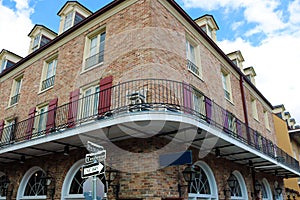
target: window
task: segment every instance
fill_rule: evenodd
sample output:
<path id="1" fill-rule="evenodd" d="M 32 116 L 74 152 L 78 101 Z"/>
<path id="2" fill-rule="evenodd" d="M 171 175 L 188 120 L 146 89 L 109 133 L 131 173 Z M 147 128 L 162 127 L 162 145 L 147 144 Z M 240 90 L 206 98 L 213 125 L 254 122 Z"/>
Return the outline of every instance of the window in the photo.
<path id="1" fill-rule="evenodd" d="M 16 199 L 46 199 L 46 189 L 43 183 L 44 183 L 44 179 L 43 178 L 41 178 L 46 176 L 45 172 L 39 167 L 33 167 L 27 171 L 24 175 L 19 185 L 17 194 Z"/>
<path id="2" fill-rule="evenodd" d="M 198 58 L 199 60 L 198 56 L 199 52 L 198 47 L 196 44 L 196 43 L 191 42 L 191 40 L 187 39 L 186 42 L 186 48 L 187 64 L 188 70 L 189 70 L 193 73 L 198 76 L 200 76 L 200 72 L 199 65 L 200 61 L 199 63 Z"/>
<path id="3" fill-rule="evenodd" d="M 42 82 L 41 91 L 45 90 L 53 86 L 54 85 L 56 70 L 57 63 L 57 59 L 53 59 L 46 63 L 43 74 Z"/>
<path id="4" fill-rule="evenodd" d="M 72 25 L 73 12 L 68 13 L 65 17 L 64 23 L 64 27 L 63 30 L 65 31 L 69 29 Z"/>
<path id="5" fill-rule="evenodd" d="M 254 119 L 258 120 L 257 104 L 256 100 L 257 99 L 251 98 L 251 103 L 252 111 L 252 115 Z"/>
<path id="6" fill-rule="evenodd" d="M 265 125 L 266 129 L 270 130 L 269 120 L 268 116 L 268 112 L 265 110 L 264 111 L 264 117 Z"/>
<path id="7" fill-rule="evenodd" d="M 93 86 L 83 91 L 83 97 L 82 104 L 83 102 L 82 109 L 81 115 L 82 113 L 82 118 L 90 117 L 98 114 L 99 95 L 100 87 L 98 86 Z"/>
<path id="8" fill-rule="evenodd" d="M 225 98 L 229 100 L 231 100 L 231 88 L 230 81 L 230 77 L 229 73 L 227 73 L 223 71 L 222 72 L 222 82 L 224 93 Z"/>
<path id="9" fill-rule="evenodd" d="M 20 93 L 22 84 L 22 81 L 23 77 L 18 77 L 20 78 L 16 78 L 13 82 L 13 84 L 10 100 L 10 106 L 15 105 L 17 103 L 18 103 L 20 97 Z"/>
<path id="10" fill-rule="evenodd" d="M 189 200 L 205 199 L 209 199 L 214 200 L 218 198 L 218 191 L 215 179 L 212 171 L 208 165 L 204 162 L 203 161 L 199 161 L 194 164 L 194 169 L 197 171 L 195 179 L 190 185 L 188 197 Z"/>
<path id="11" fill-rule="evenodd" d="M 194 110 L 198 113 L 204 116 L 205 116 L 205 110 L 204 95 L 199 91 L 194 88 L 193 93 L 193 100 Z"/>
<path id="12" fill-rule="evenodd" d="M 8 189 L 6 189 L 9 183 L 6 183 L 9 181 L 7 177 L 4 173 L 0 172 L 0 199 L 6 199 L 6 195 L 7 191 L 6 190 Z"/>
<path id="13" fill-rule="evenodd" d="M 0 70 L 0 73 L 6 69 L 9 68 L 14 65 L 14 63 L 6 59 L 5 58 L 2 62 Z"/>
<path id="14" fill-rule="evenodd" d="M 37 137 L 41 135 L 42 135 L 43 131 L 47 130 L 46 129 L 46 125 L 48 113 L 48 105 L 45 105 L 37 107 L 37 110 L 34 125 L 34 136 Z"/>
<path id="15" fill-rule="evenodd" d="M 87 57 L 85 61 L 85 69 L 88 69 L 98 64 L 99 64 L 103 63 L 104 59 L 105 41 L 106 36 L 106 32 L 102 32 L 98 34 L 88 38 L 88 42 L 89 44 Z"/>
<path id="16" fill-rule="evenodd" d="M 78 24 L 78 23 L 84 19 L 84 17 L 78 13 L 76 12 L 75 14 L 74 25 Z"/>
<path id="17" fill-rule="evenodd" d="M 35 36 L 33 43 L 32 50 L 33 48 L 33 51 L 37 50 L 39 48 L 40 36 L 41 35 L 36 35 L 38 36 Z"/>
<path id="18" fill-rule="evenodd" d="M 17 120 L 13 119 L 7 119 L 9 120 L 5 120 L 5 124 L 2 135 L 1 139 L 1 143 L 4 144 L 9 144 L 12 140 L 13 142 L 14 137 L 15 121 Z"/>
<path id="19" fill-rule="evenodd" d="M 246 185 L 243 177 L 240 172 L 236 171 L 233 171 L 231 175 L 230 175 L 232 179 L 230 180 L 234 180 L 233 184 L 233 188 L 230 188 L 231 194 L 231 199 L 239 199 L 244 200 L 248 199 L 248 195 Z"/>
<path id="20" fill-rule="evenodd" d="M 267 180 L 264 178 L 262 182 L 262 200 L 270 200 L 274 199 L 272 197 L 272 192 L 269 184 Z"/>
<path id="21" fill-rule="evenodd" d="M 50 41 L 50 39 L 43 35 L 40 35 L 40 34 L 36 36 L 35 37 L 33 41 L 32 50 L 34 51 L 38 49 L 46 44 Z"/>

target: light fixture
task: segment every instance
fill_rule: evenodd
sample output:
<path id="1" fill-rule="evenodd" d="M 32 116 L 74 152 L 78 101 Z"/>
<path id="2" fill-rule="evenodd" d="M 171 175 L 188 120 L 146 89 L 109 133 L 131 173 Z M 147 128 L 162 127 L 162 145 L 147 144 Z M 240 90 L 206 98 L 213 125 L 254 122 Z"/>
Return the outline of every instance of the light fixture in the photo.
<path id="1" fill-rule="evenodd" d="M 278 185 L 275 189 L 277 195 L 281 195 L 282 191 L 282 188 L 279 186 Z"/>
<path id="2" fill-rule="evenodd" d="M 233 176 L 232 172 L 227 180 L 227 183 L 231 191 L 233 191 L 236 186 L 236 183 L 237 181 L 234 175 Z"/>
<path id="3" fill-rule="evenodd" d="M 111 169 L 109 170 L 105 171 L 108 173 L 108 180 L 107 178 L 108 187 L 112 187 L 113 188 L 113 192 L 117 200 L 118 199 L 119 199 L 120 184 L 118 180 L 116 184 L 111 184 L 115 181 L 119 174 L 119 171 Z"/>
<path id="4" fill-rule="evenodd" d="M 46 196 L 48 191 L 49 191 L 49 195 L 50 195 L 52 200 L 54 199 L 55 189 L 55 183 L 51 189 L 48 188 L 55 179 L 50 175 L 49 171 L 45 172 L 47 173 L 43 173 L 43 174 L 40 178 L 42 181 L 42 183 L 45 189 L 46 193 Z"/>
<path id="5" fill-rule="evenodd" d="M 221 157 L 220 150 L 221 149 L 217 148 L 215 150 L 215 154 L 216 158 L 220 158 Z"/>
<path id="6" fill-rule="evenodd" d="M 193 182 L 195 180 L 196 172 L 194 168 L 194 166 L 190 166 L 186 167 L 182 173 L 185 181 L 189 183 Z"/>
<path id="7" fill-rule="evenodd" d="M 69 146 L 67 144 L 64 148 L 64 152 L 63 152 L 65 156 L 68 156 L 69 154 Z"/>
<path id="8" fill-rule="evenodd" d="M 196 174 L 197 173 L 195 169 L 195 166 L 189 166 L 185 168 L 182 172 L 184 179 L 188 184 L 189 185 L 180 185 L 182 184 L 178 183 L 178 190 L 179 196 L 181 199 L 182 195 L 182 191 L 181 188 L 183 187 L 187 187 L 188 189 L 189 190 L 191 182 L 193 182 L 195 180 Z"/>
<path id="9" fill-rule="evenodd" d="M 23 164 L 25 161 L 25 155 L 22 155 L 20 159 L 20 163 Z"/>

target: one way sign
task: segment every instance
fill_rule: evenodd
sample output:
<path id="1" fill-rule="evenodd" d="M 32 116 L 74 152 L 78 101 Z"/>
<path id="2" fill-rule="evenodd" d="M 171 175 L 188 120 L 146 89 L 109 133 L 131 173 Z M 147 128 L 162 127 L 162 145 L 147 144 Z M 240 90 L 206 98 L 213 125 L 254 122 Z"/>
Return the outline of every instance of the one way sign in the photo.
<path id="1" fill-rule="evenodd" d="M 104 173 L 104 165 L 101 163 L 93 163 L 85 165 L 82 168 L 82 178 L 89 178 L 87 177 L 98 175 Z"/>

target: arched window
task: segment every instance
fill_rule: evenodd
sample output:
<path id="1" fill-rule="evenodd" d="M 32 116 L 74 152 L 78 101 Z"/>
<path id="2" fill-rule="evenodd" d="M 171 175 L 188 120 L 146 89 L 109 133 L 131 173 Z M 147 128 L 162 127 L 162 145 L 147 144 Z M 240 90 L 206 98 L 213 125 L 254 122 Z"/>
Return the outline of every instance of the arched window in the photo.
<path id="1" fill-rule="evenodd" d="M 195 179 L 191 184 L 189 190 L 189 200 L 204 199 L 208 199 L 217 200 L 218 198 L 218 192 L 216 182 L 212 171 L 208 165 L 204 162 L 203 161 L 199 161 L 194 164 L 194 169 L 197 171 Z"/>
<path id="2" fill-rule="evenodd" d="M 234 182 L 234 186 L 235 187 L 231 188 L 231 199 L 241 199 L 246 200 L 248 199 L 248 195 L 246 185 L 243 177 L 240 172 L 239 172 L 235 170 L 231 175 L 232 180 L 236 180 Z"/>
<path id="3" fill-rule="evenodd" d="M 8 186 L 7 180 L 8 180 L 6 175 L 4 174 L 6 173 L 0 172 L 0 199 L 3 200 L 1 199 L 6 199 L 7 188 Z"/>
<path id="4" fill-rule="evenodd" d="M 44 170 L 39 167 L 33 167 L 26 172 L 20 184 L 19 189 L 17 194 L 17 198 L 18 200 L 23 199 L 46 199 L 46 190 L 44 182 L 45 180 L 41 178 L 46 176 Z"/>
<path id="5" fill-rule="evenodd" d="M 265 200 L 272 200 L 272 192 L 270 188 L 270 186 L 267 180 L 264 178 L 262 181 L 262 199 Z"/>
<path id="6" fill-rule="evenodd" d="M 80 170 L 83 164 L 85 163 L 83 159 L 82 159 L 73 164 L 73 165 L 69 170 L 65 178 L 63 183 L 61 199 L 63 200 L 66 199 L 84 199 L 83 190 L 83 184 L 85 180 L 81 178 L 81 172 Z"/>

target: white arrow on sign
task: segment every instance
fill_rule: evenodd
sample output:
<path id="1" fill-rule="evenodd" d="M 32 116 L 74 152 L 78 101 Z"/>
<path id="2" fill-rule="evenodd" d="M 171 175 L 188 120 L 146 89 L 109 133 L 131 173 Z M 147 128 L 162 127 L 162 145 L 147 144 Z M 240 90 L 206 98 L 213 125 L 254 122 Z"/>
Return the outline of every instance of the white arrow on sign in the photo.
<path id="1" fill-rule="evenodd" d="M 82 168 L 82 178 L 87 178 L 91 176 L 100 175 L 98 174 L 104 173 L 104 165 L 101 163 L 91 163 L 93 164 L 84 165 Z"/>
<path id="2" fill-rule="evenodd" d="M 96 159 L 99 162 L 101 162 L 105 160 L 106 158 L 106 150 L 101 150 L 103 151 L 99 151 L 95 153 L 87 154 L 86 153 L 85 162 L 88 163 L 92 162 Z"/>

